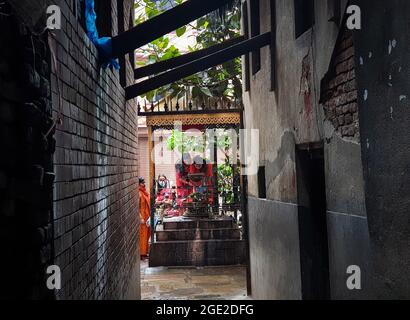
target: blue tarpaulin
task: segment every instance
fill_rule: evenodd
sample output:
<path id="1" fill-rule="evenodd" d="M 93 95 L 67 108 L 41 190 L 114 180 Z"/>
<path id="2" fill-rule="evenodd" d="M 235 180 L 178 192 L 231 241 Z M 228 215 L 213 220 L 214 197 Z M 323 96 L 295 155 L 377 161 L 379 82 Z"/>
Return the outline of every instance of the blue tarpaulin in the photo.
<path id="1" fill-rule="evenodd" d="M 97 17 L 95 11 L 94 0 L 86 0 L 85 14 L 87 33 L 88 36 L 98 49 L 103 68 L 112 67 L 118 70 L 120 68 L 119 64 L 117 60 L 113 58 L 112 53 L 112 42 L 110 37 L 99 37 L 96 22 Z"/>

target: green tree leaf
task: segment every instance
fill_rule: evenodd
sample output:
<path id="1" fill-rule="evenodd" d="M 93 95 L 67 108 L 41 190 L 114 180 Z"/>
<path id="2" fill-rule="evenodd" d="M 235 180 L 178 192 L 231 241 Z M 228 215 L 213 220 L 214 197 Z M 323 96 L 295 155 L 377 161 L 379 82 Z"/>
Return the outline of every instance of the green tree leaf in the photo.
<path id="1" fill-rule="evenodd" d="M 182 27 L 177 29 L 176 31 L 176 35 L 179 37 L 183 36 L 185 33 L 187 29 L 187 27 L 185 26 Z"/>

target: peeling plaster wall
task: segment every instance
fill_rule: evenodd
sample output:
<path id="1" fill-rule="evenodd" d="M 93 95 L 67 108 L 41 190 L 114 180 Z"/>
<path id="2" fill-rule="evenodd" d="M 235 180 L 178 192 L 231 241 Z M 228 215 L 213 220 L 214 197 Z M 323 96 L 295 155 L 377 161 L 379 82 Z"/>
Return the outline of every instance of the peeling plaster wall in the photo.
<path id="1" fill-rule="evenodd" d="M 293 1 L 285 0 L 276 0 L 277 31 L 276 35 L 277 75 L 277 87 L 275 91 L 270 91 L 271 77 L 271 63 L 270 48 L 266 47 L 261 50 L 261 70 L 250 79 L 250 91 L 244 93 L 245 115 L 245 128 L 260 129 L 260 165 L 265 165 L 267 200 L 258 199 L 258 183 L 256 175 L 248 177 L 250 201 L 248 206 L 249 218 L 249 237 L 251 257 L 251 266 L 252 295 L 257 298 L 270 299 L 301 299 L 299 259 L 300 255 L 299 246 L 292 245 L 299 241 L 297 218 L 297 183 L 295 163 L 295 145 L 323 141 L 328 141 L 325 145 L 325 162 L 327 198 L 331 294 L 331 298 L 362 298 L 360 294 L 346 292 L 346 269 L 348 265 L 357 263 L 367 270 L 365 261 L 368 250 L 368 238 L 366 212 L 364 202 L 364 187 L 359 143 L 336 135 L 331 124 L 325 121 L 323 105 L 319 103 L 321 92 L 321 82 L 328 71 L 339 32 L 339 27 L 333 22 L 329 22 L 328 0 L 315 0 L 315 26 L 296 39 L 294 33 L 294 8 Z M 270 1 L 260 0 L 261 33 L 270 31 Z M 288 250 L 272 250 L 279 240 Z M 295 276 L 289 279 L 289 273 Z"/>
<path id="2" fill-rule="evenodd" d="M 261 70 L 254 76 L 251 75 L 250 83 L 251 87 L 249 92 L 244 94 L 245 118 L 245 127 L 251 129 L 257 129 L 265 133 L 260 135 L 260 164 L 264 163 L 265 159 L 270 157 L 270 155 L 276 152 L 275 146 L 280 144 L 280 135 L 276 134 L 281 130 L 276 126 L 277 112 L 275 101 L 276 101 L 276 96 L 274 92 L 269 91 L 270 77 L 270 50 L 268 46 L 261 49 Z M 256 197 L 258 193 L 256 176 L 249 176 L 248 187 L 249 194 Z M 261 14 L 261 34 L 270 31 L 270 16 L 267 14 Z M 260 1 L 260 12 L 262 13 L 270 11 L 269 1 Z M 250 12 L 249 0 L 248 2 L 248 12 Z"/>
<path id="3" fill-rule="evenodd" d="M 278 88 L 275 92 L 270 90 L 271 76 L 271 51 L 269 47 L 261 48 L 261 70 L 255 75 L 251 77 L 251 84 L 250 91 L 244 93 L 245 115 L 245 124 L 247 128 L 259 129 L 261 133 L 260 138 L 260 165 L 266 165 L 267 199 L 296 203 L 297 199 L 296 194 L 294 156 L 294 143 L 298 144 L 319 141 L 323 138 L 323 131 L 321 127 L 322 111 L 318 103 L 320 92 L 320 82 L 328 68 L 330 59 L 338 32 L 336 24 L 328 22 L 327 1 L 323 0 L 316 1 L 315 10 L 315 16 L 316 22 L 313 28 L 295 40 L 294 29 L 294 14 L 293 1 L 283 0 L 276 0 L 277 37 L 276 47 L 277 55 L 277 70 Z M 270 31 L 270 1 L 261 1 L 261 33 Z M 256 196 L 258 191 L 256 177 L 249 177 L 249 191 L 251 195 Z"/>

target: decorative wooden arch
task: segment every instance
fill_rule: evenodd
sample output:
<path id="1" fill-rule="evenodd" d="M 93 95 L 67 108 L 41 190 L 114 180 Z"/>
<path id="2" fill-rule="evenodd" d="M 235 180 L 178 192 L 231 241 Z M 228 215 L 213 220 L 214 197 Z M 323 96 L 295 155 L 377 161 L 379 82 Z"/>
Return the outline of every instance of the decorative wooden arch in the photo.
<path id="1" fill-rule="evenodd" d="M 234 112 L 207 113 L 197 114 L 175 114 L 157 115 L 147 116 L 146 121 L 148 127 L 173 127 L 175 123 L 179 123 L 184 126 L 191 126 L 198 125 L 207 126 L 236 125 L 240 125 L 240 118 L 241 116 L 239 110 Z"/>

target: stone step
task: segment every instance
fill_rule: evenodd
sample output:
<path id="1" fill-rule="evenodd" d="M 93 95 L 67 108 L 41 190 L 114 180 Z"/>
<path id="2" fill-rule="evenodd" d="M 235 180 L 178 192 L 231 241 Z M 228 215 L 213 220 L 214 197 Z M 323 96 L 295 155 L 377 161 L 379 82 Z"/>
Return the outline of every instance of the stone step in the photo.
<path id="1" fill-rule="evenodd" d="M 170 267 L 189 266 L 209 266 L 232 265 L 241 265 L 245 264 L 245 240 L 193 240 L 191 241 L 160 241 L 150 245 L 149 267 L 155 267 L 166 266 Z"/>
<path id="2" fill-rule="evenodd" d="M 234 227 L 234 223 L 232 219 L 202 219 L 198 220 L 189 220 L 167 221 L 163 221 L 163 226 L 164 230 L 188 229 L 221 229 L 232 228 Z"/>
<path id="3" fill-rule="evenodd" d="M 210 240 L 215 239 L 226 240 L 230 239 L 235 240 L 239 240 L 241 237 L 240 230 L 237 228 L 221 228 L 217 229 L 168 229 L 161 231 L 158 230 L 156 233 L 156 241 L 167 241 L 190 240 Z"/>

